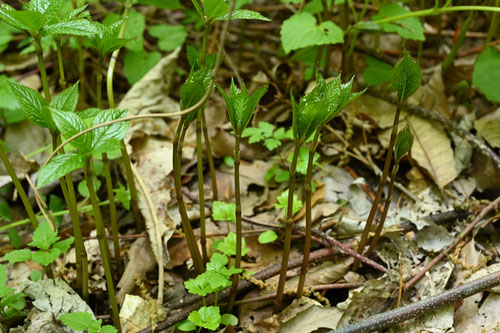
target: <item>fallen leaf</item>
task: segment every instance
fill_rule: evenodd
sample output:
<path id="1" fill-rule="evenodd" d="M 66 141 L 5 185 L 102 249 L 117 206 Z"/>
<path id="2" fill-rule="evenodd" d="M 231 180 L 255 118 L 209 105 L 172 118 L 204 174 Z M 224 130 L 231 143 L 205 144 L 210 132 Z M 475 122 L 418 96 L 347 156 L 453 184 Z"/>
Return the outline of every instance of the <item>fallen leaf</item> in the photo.
<path id="1" fill-rule="evenodd" d="M 500 130 L 499 132 L 500 124 L 500 107 L 497 110 L 475 121 L 474 125 L 479 135 L 485 139 L 491 146 L 496 148 L 500 147 Z"/>
<path id="2" fill-rule="evenodd" d="M 279 318 L 281 325 L 281 333 L 295 333 L 293 332 L 309 333 L 317 330 L 321 328 L 335 329 L 337 326 L 342 316 L 343 312 L 336 307 L 324 307 L 318 302 L 309 298 L 303 297 L 300 299 L 296 299 L 280 314 Z"/>

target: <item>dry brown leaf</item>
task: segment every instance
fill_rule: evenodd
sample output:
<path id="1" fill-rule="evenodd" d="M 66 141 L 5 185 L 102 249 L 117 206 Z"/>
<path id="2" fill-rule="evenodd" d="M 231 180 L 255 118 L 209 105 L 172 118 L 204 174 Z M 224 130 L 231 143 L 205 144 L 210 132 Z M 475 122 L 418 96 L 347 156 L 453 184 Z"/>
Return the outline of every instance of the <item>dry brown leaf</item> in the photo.
<path id="1" fill-rule="evenodd" d="M 279 316 L 279 320 L 281 324 L 281 333 L 294 333 L 296 332 L 307 333 L 313 332 L 321 328 L 335 329 L 337 326 L 342 316 L 343 312 L 336 307 L 324 307 L 318 302 L 309 298 L 303 297 L 300 299 L 295 299 L 291 305 L 284 310 Z"/>
<path id="2" fill-rule="evenodd" d="M 489 114 L 475 121 L 474 125 L 479 135 L 485 139 L 492 147 L 500 147 L 500 107 L 494 112 Z"/>

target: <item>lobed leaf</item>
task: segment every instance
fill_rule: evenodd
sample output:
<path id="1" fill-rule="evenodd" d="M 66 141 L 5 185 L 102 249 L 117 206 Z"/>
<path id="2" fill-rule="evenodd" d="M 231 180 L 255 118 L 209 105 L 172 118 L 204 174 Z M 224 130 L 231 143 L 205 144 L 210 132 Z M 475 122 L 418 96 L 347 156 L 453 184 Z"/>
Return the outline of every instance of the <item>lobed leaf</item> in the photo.
<path id="1" fill-rule="evenodd" d="M 54 248 L 47 250 L 43 250 L 37 251 L 32 254 L 32 259 L 37 263 L 43 266 L 47 266 L 54 262 L 59 256 L 61 254 L 60 250 L 56 248 Z"/>
<path id="2" fill-rule="evenodd" d="M 234 203 L 227 203 L 220 201 L 214 201 L 212 207 L 212 218 L 216 221 L 226 221 L 234 223 L 236 222 L 236 204 Z"/>
<path id="3" fill-rule="evenodd" d="M 31 259 L 32 255 L 32 254 L 31 250 L 27 249 L 23 249 L 19 250 L 14 250 L 6 254 L 3 258 L 3 260 L 7 260 L 11 264 L 19 262 L 23 262 Z"/>
<path id="4" fill-rule="evenodd" d="M 90 313 L 84 312 L 76 312 L 70 313 L 62 314 L 59 318 L 65 325 L 74 330 L 81 331 L 85 330 L 92 326 L 95 321 Z"/>
<path id="5" fill-rule="evenodd" d="M 220 312 L 220 308 L 216 306 L 202 306 L 199 310 L 191 312 L 189 316 L 188 315 L 188 320 L 194 323 L 199 327 L 205 328 L 211 330 L 216 330 L 220 326 L 221 318 Z"/>
<path id="6" fill-rule="evenodd" d="M 41 223 L 39 225 L 33 233 L 32 242 L 28 243 L 29 246 L 37 247 L 42 250 L 48 250 L 54 243 L 60 239 L 56 231 L 52 230 L 48 221 L 45 220 Z"/>

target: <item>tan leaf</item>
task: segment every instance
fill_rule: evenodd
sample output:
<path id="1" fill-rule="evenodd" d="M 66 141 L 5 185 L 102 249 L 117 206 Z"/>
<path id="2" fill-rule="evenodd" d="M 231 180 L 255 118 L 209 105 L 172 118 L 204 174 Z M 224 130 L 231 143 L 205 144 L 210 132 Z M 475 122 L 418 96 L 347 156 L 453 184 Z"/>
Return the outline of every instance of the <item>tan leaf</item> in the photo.
<path id="1" fill-rule="evenodd" d="M 479 119 L 474 122 L 475 127 L 479 135 L 485 139 L 491 146 L 496 147 L 500 147 L 500 107 L 496 111 L 483 117 Z"/>

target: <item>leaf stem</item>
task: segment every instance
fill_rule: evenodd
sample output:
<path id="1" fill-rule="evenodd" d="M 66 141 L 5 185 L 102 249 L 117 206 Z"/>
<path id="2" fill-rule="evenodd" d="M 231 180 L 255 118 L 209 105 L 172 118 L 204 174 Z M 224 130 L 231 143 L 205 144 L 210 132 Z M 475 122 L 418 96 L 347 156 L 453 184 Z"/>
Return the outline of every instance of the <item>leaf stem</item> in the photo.
<path id="1" fill-rule="evenodd" d="M 67 85 L 65 77 L 64 66 L 62 55 L 61 42 L 61 37 L 59 36 L 55 41 L 56 45 L 59 70 L 60 79 L 59 81 L 62 89 L 66 89 Z"/>
<path id="2" fill-rule="evenodd" d="M 491 18 L 490 25 L 485 43 L 484 45 L 487 46 L 491 41 L 495 35 L 498 31 L 498 13 L 494 13 Z M 495 2 L 495 6 L 496 8 L 500 8 L 500 0 L 496 0 Z"/>
<path id="3" fill-rule="evenodd" d="M 378 207 L 381 197 L 384 188 L 386 183 L 392 158 L 394 146 L 397 134 L 399 120 L 401 109 L 401 104 L 399 101 L 396 107 L 396 111 L 393 124 L 388 148 L 382 175 L 380 179 L 377 191 L 364 229 L 362 235 L 357 251 L 359 254 L 363 254 L 363 250 L 367 242 L 369 233 L 374 219 L 376 216 L 378 211 Z M 356 259 L 354 263 L 354 267 L 358 267 L 360 261 Z"/>
<path id="4" fill-rule="evenodd" d="M 295 187 L 296 169 L 300 148 L 302 143 L 295 142 L 295 145 L 292 162 L 290 166 L 290 175 L 288 195 L 288 199 L 287 210 L 285 220 L 285 240 L 281 268 L 275 301 L 274 300 L 273 315 L 279 312 L 281 307 L 285 285 L 287 268 L 291 246 L 291 239 L 293 224 L 293 200 Z"/>
<path id="5" fill-rule="evenodd" d="M 109 297 L 112 309 L 112 315 L 115 326 L 121 333 L 121 328 L 118 307 L 113 282 L 113 278 L 110 260 L 111 256 L 105 230 L 101 212 L 98 202 L 98 199 L 94 189 L 91 157 L 87 157 L 86 160 L 84 172 L 91 201 L 93 207 L 93 211 L 96 227 L 96 232 L 102 258 Z"/>
<path id="6" fill-rule="evenodd" d="M 7 171 L 13 182 L 16 189 L 20 196 L 31 223 L 33 227 L 33 229 L 37 229 L 38 223 L 36 217 L 30 202 L 22 185 L 19 179 L 16 174 L 14 169 L 9 160 L 3 145 L 4 144 L 0 143 L 0 157 Z"/>
<path id="7" fill-rule="evenodd" d="M 236 133 L 235 137 L 234 160 L 234 175 L 235 193 L 236 215 L 236 251 L 234 267 L 237 268 L 241 268 L 241 261 L 242 241 L 243 237 L 242 228 L 242 209 L 241 204 L 240 181 L 240 153 L 241 133 Z M 227 312 L 231 312 L 234 304 L 235 297 L 236 297 L 239 280 L 239 274 L 233 274 L 232 279 L 232 285 L 231 292 L 229 298 Z"/>
<path id="8" fill-rule="evenodd" d="M 186 237 L 186 241 L 192 257 L 195 270 L 197 274 L 201 274 L 204 269 L 203 263 L 192 228 L 190 221 L 188 217 L 182 193 L 181 170 L 182 149 L 184 137 L 186 132 L 185 117 L 182 117 L 179 122 L 173 143 L 173 168 L 175 191 L 181 217 L 182 226 Z"/>
<path id="9" fill-rule="evenodd" d="M 197 110 L 196 133 L 196 141 L 197 163 L 198 188 L 200 209 L 199 213 L 200 217 L 200 240 L 202 252 L 202 257 L 204 265 L 209 261 L 208 258 L 206 232 L 205 206 L 204 187 L 203 161 L 202 140 L 202 117 L 203 109 L 201 108 Z"/>
<path id="10" fill-rule="evenodd" d="M 314 156 L 318 143 L 320 132 L 319 127 L 315 134 L 309 153 L 307 168 L 305 184 L 305 192 L 306 216 L 305 239 L 303 255 L 304 255 L 302 263 L 300 275 L 297 290 L 297 298 L 301 298 L 303 294 L 303 290 L 304 286 L 309 263 L 309 257 L 311 244 L 312 224 L 312 173 Z"/>
<path id="11" fill-rule="evenodd" d="M 49 105 L 51 101 L 50 89 L 48 83 L 48 82 L 43 55 L 43 51 L 41 43 L 41 38 L 39 34 L 34 34 L 36 35 L 33 35 L 34 42 L 34 46 L 38 61 L 41 79 L 46 103 Z"/>
<path id="12" fill-rule="evenodd" d="M 102 109 L 102 76 L 103 78 L 102 71 L 103 55 L 100 54 L 98 60 L 97 70 L 96 77 L 96 88 L 97 104 L 97 108 Z"/>

